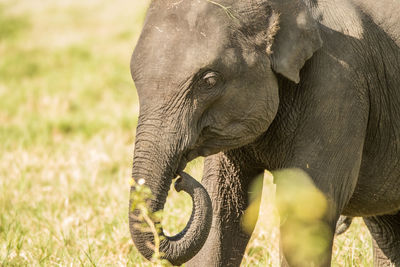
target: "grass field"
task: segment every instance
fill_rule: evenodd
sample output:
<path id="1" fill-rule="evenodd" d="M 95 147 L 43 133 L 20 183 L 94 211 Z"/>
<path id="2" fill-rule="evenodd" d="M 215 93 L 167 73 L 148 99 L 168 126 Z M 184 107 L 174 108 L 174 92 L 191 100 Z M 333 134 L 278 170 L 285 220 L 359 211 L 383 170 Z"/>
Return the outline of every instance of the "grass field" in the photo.
<path id="1" fill-rule="evenodd" d="M 0 0 L 0 266 L 91 266 L 149 266 L 136 251 L 130 239 L 127 214 L 128 208 L 130 172 L 138 108 L 136 91 L 130 77 L 129 66 L 130 56 L 139 33 L 147 1 L 65 0 Z M 278 266 L 277 235 L 277 221 L 272 203 L 274 188 L 269 181 L 265 181 L 262 212 L 268 220 L 259 221 L 242 266 Z M 370 237 L 362 221 L 357 219 L 348 232 L 336 239 L 333 260 L 335 266 L 372 266 L 372 254 Z M 185 224 L 191 209 L 188 197 L 171 190 L 162 224 L 168 233 L 177 233 Z M 200 159 L 188 166 L 188 171 L 196 177 L 201 177 L 202 160 Z"/>

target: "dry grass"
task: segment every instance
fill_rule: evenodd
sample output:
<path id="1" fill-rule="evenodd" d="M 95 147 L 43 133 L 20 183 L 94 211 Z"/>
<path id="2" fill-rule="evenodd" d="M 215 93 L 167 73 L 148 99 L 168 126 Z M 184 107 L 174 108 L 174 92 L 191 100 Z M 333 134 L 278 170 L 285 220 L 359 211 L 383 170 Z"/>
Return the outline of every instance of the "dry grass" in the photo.
<path id="1" fill-rule="evenodd" d="M 144 266 L 148 265 L 135 250 L 130 239 L 127 219 L 130 170 L 132 162 L 133 142 L 138 109 L 137 96 L 130 77 L 129 66 L 130 56 L 139 33 L 147 1 L 116 1 L 94 0 L 81 1 L 61 0 L 24 1 L 20 0 L 0 0 L 0 196 L 0 266 L 72 266 L 77 265 Z M 243 266 L 277 266 L 277 222 L 272 204 L 274 187 L 266 181 L 261 218 L 272 218 L 260 220 L 244 260 Z M 358 219 L 346 234 L 338 238 L 335 243 L 334 266 L 371 266 L 371 240 L 365 228 Z M 168 233 L 174 233 L 183 228 L 190 214 L 190 199 L 171 190 L 163 223 Z M 188 171 L 196 177 L 201 177 L 201 159 L 190 165 Z"/>

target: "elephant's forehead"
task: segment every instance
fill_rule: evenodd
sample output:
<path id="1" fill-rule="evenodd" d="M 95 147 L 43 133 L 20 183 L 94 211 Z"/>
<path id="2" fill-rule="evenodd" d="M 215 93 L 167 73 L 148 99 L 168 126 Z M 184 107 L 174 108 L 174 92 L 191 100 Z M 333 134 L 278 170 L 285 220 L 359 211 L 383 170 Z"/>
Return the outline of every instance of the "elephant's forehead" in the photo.
<path id="1" fill-rule="evenodd" d="M 161 8 L 160 4 L 152 6 L 149 11 L 145 26 L 137 46 L 133 57 L 132 64 L 139 64 L 142 76 L 151 76 L 151 79 L 162 79 L 173 76 L 177 81 L 184 78 L 202 68 L 214 62 L 221 54 L 225 50 L 230 46 L 229 33 L 229 18 L 221 8 L 212 4 L 205 0 L 200 0 L 196 1 L 178 1 L 175 6 L 173 3 Z"/>

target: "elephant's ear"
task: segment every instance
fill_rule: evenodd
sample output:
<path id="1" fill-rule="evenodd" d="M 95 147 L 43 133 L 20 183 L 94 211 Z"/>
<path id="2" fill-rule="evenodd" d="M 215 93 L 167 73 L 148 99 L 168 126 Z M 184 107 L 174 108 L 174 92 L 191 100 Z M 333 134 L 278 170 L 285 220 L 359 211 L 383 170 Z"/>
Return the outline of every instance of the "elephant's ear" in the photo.
<path id="1" fill-rule="evenodd" d="M 307 8 L 302 0 L 272 0 L 270 3 L 275 14 L 272 15 L 270 23 L 270 32 L 274 35 L 273 39 L 269 41 L 269 45 L 266 49 L 270 56 L 272 67 L 275 71 L 281 74 L 296 83 L 300 81 L 299 72 L 305 63 L 313 54 L 317 50 L 322 46 L 322 42 L 316 21 L 312 18 Z"/>

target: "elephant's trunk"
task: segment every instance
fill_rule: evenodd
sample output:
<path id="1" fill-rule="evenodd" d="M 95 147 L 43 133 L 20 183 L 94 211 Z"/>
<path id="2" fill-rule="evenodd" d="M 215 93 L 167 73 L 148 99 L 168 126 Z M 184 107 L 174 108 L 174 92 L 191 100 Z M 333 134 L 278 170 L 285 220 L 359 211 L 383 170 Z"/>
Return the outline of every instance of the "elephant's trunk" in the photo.
<path id="1" fill-rule="evenodd" d="M 136 138 L 135 154 L 133 168 L 133 179 L 137 181 L 142 179 L 152 192 L 153 198 L 146 201 L 149 212 L 155 212 L 163 209 L 165 204 L 172 179 L 176 176 L 181 156 L 179 150 L 178 140 L 174 142 L 171 136 L 167 137 L 163 134 L 147 134 L 138 127 L 138 133 Z M 163 258 L 167 260 L 174 265 L 179 265 L 189 260 L 199 252 L 206 240 L 211 226 L 212 216 L 212 212 L 211 201 L 207 192 L 204 187 L 189 175 L 181 172 L 180 176 L 175 185 L 177 191 L 182 190 L 186 192 L 192 197 L 193 205 L 193 209 L 189 222 L 182 232 L 172 237 L 165 236 L 162 230 L 159 234 L 161 242 L 160 241 L 159 251 Z M 151 259 L 154 253 L 154 233 L 142 227 L 145 223 L 143 216 L 139 216 L 140 211 L 136 209 L 132 210 L 130 206 L 129 216 L 130 228 L 132 238 L 137 248 L 144 257 Z M 135 192 L 135 186 L 131 186 L 131 199 Z M 161 222 L 154 222 L 155 226 Z M 170 139 L 168 143 L 166 143 L 166 139 Z"/>

